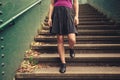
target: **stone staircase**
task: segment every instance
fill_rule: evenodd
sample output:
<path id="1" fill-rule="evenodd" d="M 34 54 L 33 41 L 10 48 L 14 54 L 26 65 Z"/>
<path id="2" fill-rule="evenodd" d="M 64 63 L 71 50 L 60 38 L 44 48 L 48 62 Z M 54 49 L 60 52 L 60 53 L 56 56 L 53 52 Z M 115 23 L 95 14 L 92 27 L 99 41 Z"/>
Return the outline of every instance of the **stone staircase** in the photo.
<path id="1" fill-rule="evenodd" d="M 26 51 L 24 60 L 21 64 L 18 70 L 16 71 L 15 80 L 120 80 L 120 25 L 116 24 L 113 20 L 109 19 L 104 15 L 88 4 L 84 4 L 80 5 L 80 10 L 79 14 L 80 23 L 78 26 L 78 32 L 79 32 L 77 36 L 77 43 L 75 47 L 76 58 L 72 59 L 69 56 L 68 49 L 69 51 L 67 35 L 64 39 L 65 44 L 65 48 L 67 65 L 67 72 L 63 74 L 59 73 L 59 66 L 60 62 L 59 57 L 57 51 L 57 43 L 56 36 L 49 33 L 49 28 L 47 25 L 47 21 L 48 19 L 46 17 L 44 24 L 42 24 L 42 30 L 38 28 L 38 34 L 34 37 L 34 41 L 32 42 L 30 46 L 30 50 Z"/>

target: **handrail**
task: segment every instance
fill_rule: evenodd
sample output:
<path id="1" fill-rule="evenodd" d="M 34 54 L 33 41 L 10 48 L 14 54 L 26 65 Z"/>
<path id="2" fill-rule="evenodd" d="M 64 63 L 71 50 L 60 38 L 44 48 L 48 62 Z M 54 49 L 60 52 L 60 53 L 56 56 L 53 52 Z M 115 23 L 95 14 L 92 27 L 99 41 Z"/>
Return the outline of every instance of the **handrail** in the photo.
<path id="1" fill-rule="evenodd" d="M 0 30 L 8 24 L 14 20 L 18 17 L 20 16 L 33 7 L 37 4 L 41 2 L 43 0 L 38 0 L 38 1 L 28 7 L 19 13 L 8 20 L 2 24 L 0 26 Z"/>

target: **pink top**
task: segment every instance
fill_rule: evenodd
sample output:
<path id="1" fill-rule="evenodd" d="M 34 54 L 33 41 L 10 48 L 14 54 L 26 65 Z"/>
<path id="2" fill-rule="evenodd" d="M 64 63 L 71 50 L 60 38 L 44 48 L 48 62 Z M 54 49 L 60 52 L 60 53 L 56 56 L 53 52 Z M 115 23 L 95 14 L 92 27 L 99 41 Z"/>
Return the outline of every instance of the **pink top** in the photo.
<path id="1" fill-rule="evenodd" d="M 63 6 L 67 7 L 72 8 L 72 0 L 55 0 L 56 2 L 55 1 L 54 6 Z"/>

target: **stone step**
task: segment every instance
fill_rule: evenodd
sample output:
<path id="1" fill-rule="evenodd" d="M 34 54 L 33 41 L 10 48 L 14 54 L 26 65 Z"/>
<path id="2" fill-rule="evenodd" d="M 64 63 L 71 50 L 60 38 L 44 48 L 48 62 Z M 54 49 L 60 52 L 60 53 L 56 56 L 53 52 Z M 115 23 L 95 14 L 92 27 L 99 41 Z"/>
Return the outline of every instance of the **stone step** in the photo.
<path id="1" fill-rule="evenodd" d="M 83 21 L 85 22 L 82 21 L 78 23 L 80 24 L 78 25 L 114 25 L 115 23 L 114 22 L 102 21 Z"/>
<path id="2" fill-rule="evenodd" d="M 79 18 L 79 21 L 110 21 L 110 19 L 104 18 Z M 47 20 L 49 19 L 45 19 L 45 22 L 49 21 Z M 112 21 L 112 20 L 111 19 L 111 21 Z"/>
<path id="3" fill-rule="evenodd" d="M 79 11 L 79 15 L 82 14 L 99 14 L 97 15 L 102 14 L 104 14 L 97 11 L 93 11 L 95 12 L 91 11 L 93 12 L 83 11 Z"/>
<path id="4" fill-rule="evenodd" d="M 71 66 L 67 66 L 67 72 L 63 74 L 59 73 L 59 67 L 46 67 L 34 69 L 32 72 L 24 72 L 26 73 L 17 72 L 15 76 L 16 80 L 119 80 L 120 78 L 120 67 L 114 67 L 116 66 L 111 67 L 97 66 L 81 66 L 83 67 L 79 66 L 75 67 Z"/>
<path id="5" fill-rule="evenodd" d="M 120 30 L 120 25 L 78 25 L 77 28 L 81 30 L 117 30 L 115 29 Z M 49 30 L 49 26 L 41 25 L 43 26 L 42 29 L 45 30 Z M 41 31 L 41 28 L 40 29 Z"/>
<path id="6" fill-rule="evenodd" d="M 80 22 L 81 20 L 86 21 L 106 21 L 111 20 L 105 17 L 96 17 L 98 18 L 94 17 L 88 17 L 82 16 L 84 17 L 79 17 Z M 48 19 L 47 16 L 45 20 L 46 20 L 47 23 Z"/>
<path id="7" fill-rule="evenodd" d="M 102 18 L 80 18 L 79 21 L 110 21 L 110 19 Z"/>
<path id="8" fill-rule="evenodd" d="M 94 11 L 98 11 L 98 10 L 92 7 L 91 8 L 87 8 L 83 7 L 85 8 L 79 8 L 80 10 L 78 11 L 88 11 L 89 12 Z"/>
<path id="9" fill-rule="evenodd" d="M 78 19 L 81 20 L 85 21 L 86 20 L 87 21 L 88 20 L 89 21 L 93 21 L 97 20 L 98 21 L 102 21 L 106 20 L 106 21 L 110 19 L 103 17 L 96 17 L 98 18 L 94 17 L 82 17 Z M 85 20 L 84 20 L 84 19 L 85 19 Z"/>
<path id="10" fill-rule="evenodd" d="M 76 57 L 71 59 L 69 55 L 69 53 L 68 51 L 65 55 L 66 59 L 66 61 L 69 65 L 76 66 L 84 66 L 82 65 L 87 66 L 97 66 L 95 65 L 104 66 L 102 65 L 106 66 L 110 65 L 109 66 L 113 65 L 112 66 L 114 65 L 115 66 L 120 66 L 120 64 L 118 64 L 120 61 L 120 53 L 77 53 L 76 51 L 75 56 Z M 25 56 L 24 60 L 30 60 L 32 57 L 32 60 L 38 61 L 40 63 L 49 63 L 53 65 L 53 63 L 57 65 L 56 63 L 60 63 L 60 61 L 59 56 L 57 52 L 55 53 L 44 53 L 46 52 L 42 53 L 38 52 L 34 52 L 30 51 L 32 52 L 27 52 L 26 54 L 26 58 Z M 31 54 L 36 54 L 34 55 L 29 55 Z M 39 55 L 36 55 L 37 54 Z"/>
<path id="11" fill-rule="evenodd" d="M 99 14 L 97 15 L 87 15 L 83 14 L 85 15 L 82 14 L 78 16 L 81 17 L 107 17 L 104 15 Z"/>
<path id="12" fill-rule="evenodd" d="M 115 51 L 116 50 L 120 50 L 120 44 L 76 44 L 74 47 L 75 50 L 104 50 L 102 51 L 107 50 L 111 50 Z M 52 50 L 57 51 L 57 44 L 49 44 L 51 43 L 47 44 L 42 44 L 38 42 L 33 42 L 33 44 L 32 42 L 30 46 L 32 50 Z M 64 44 L 65 49 L 69 50 L 67 49 L 69 49 L 69 45 L 68 44 Z"/>
<path id="13" fill-rule="evenodd" d="M 78 30 L 78 36 L 81 35 L 93 35 L 106 36 L 116 36 L 120 35 L 120 30 Z M 50 30 L 40 30 L 42 31 L 38 30 L 38 34 L 41 35 L 51 35 L 49 31 Z"/>
<path id="14" fill-rule="evenodd" d="M 103 16 L 103 14 L 98 12 L 94 13 L 86 12 L 87 13 L 79 12 L 79 15 L 99 15 Z"/>
<path id="15" fill-rule="evenodd" d="M 80 24 L 78 25 L 114 25 L 115 23 L 114 22 L 104 21 L 82 21 L 78 23 Z M 47 26 L 49 24 L 46 22 L 43 23 Z"/>
<path id="16" fill-rule="evenodd" d="M 117 25 L 78 25 L 78 27 L 77 28 L 81 30 L 84 30 L 82 29 L 87 30 L 120 30 L 120 25 L 116 26 Z"/>
<path id="17" fill-rule="evenodd" d="M 89 16 L 91 15 L 86 15 L 84 16 L 80 15 L 79 18 L 106 18 L 106 16 L 99 16 L 95 15 L 91 16 L 93 15 Z"/>
<path id="18" fill-rule="evenodd" d="M 89 9 L 87 10 L 82 10 L 78 11 L 80 12 L 89 13 L 87 12 L 92 13 L 98 13 L 98 10 L 92 9 L 91 10 Z"/>
<path id="19" fill-rule="evenodd" d="M 81 44 L 85 43 L 83 44 L 94 43 L 94 44 L 101 43 L 107 43 L 105 44 L 110 43 L 114 44 L 113 43 L 115 44 L 119 44 L 120 42 L 120 36 L 76 36 L 76 39 L 77 43 L 80 43 L 78 44 L 83 43 Z M 40 35 L 36 35 L 34 39 L 36 42 L 46 43 L 50 43 L 53 44 L 57 43 L 57 36 L 46 36 Z M 68 38 L 66 35 L 64 38 L 64 42 L 67 43 L 68 43 Z"/>

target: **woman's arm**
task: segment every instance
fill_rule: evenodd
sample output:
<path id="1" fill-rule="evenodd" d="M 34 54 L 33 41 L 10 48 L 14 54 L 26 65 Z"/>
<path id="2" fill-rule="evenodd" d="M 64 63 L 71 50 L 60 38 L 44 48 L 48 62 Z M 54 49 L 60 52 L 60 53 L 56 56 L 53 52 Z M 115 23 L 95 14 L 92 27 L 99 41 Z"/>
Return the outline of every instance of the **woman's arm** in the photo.
<path id="1" fill-rule="evenodd" d="M 75 25 L 79 24 L 79 17 L 78 19 L 79 15 L 79 4 L 78 0 L 73 0 L 73 6 L 75 13 L 74 21 Z"/>
<path id="2" fill-rule="evenodd" d="M 48 21 L 48 25 L 51 26 L 52 26 L 52 15 L 54 7 L 54 0 L 51 0 L 51 2 L 49 8 L 48 19 L 49 17 Z"/>

